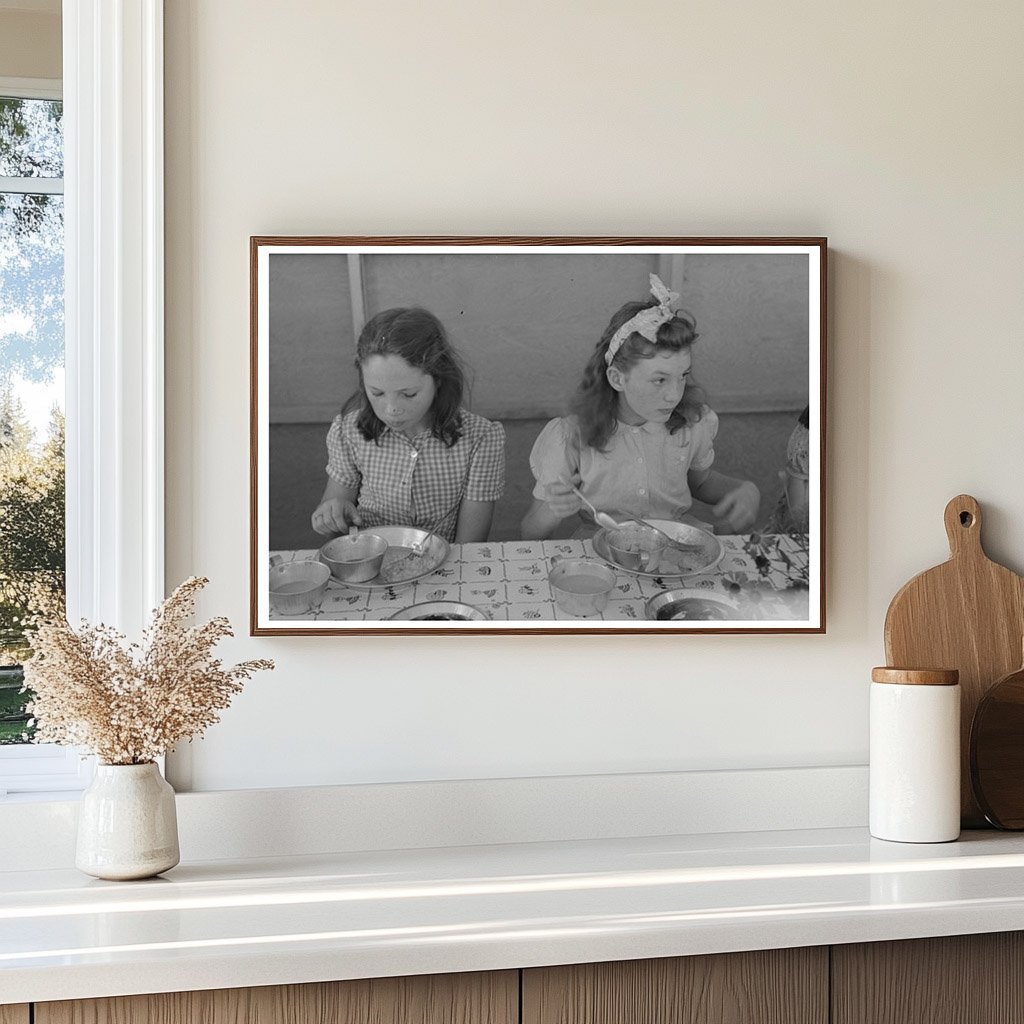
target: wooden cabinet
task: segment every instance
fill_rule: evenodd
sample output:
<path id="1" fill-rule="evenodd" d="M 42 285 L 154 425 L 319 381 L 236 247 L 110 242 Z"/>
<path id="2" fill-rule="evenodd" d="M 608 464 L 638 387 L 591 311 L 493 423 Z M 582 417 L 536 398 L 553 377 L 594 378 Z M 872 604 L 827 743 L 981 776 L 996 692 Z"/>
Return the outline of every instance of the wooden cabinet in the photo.
<path id="1" fill-rule="evenodd" d="M 26 1005 L 0 1006 L 0 1024 L 140 1024 L 694 1024 L 1007 1024 L 1024 1020 L 1024 933 L 994 934 L 538 968 L 533 969 L 178 993 L 35 1004 L 33 1017 Z"/>
<path id="2" fill-rule="evenodd" d="M 1007 1024 L 1024 1021 L 1024 934 L 1015 932 L 785 950 L 532 969 L 523 971 L 522 1024 L 912 1024 Z"/>
<path id="3" fill-rule="evenodd" d="M 34 1024 L 518 1024 L 518 971 L 495 972 L 426 976 L 192 992 L 39 1003 L 35 1004 Z M 28 1018 L 16 1018 L 10 1024 L 27 1024 Z"/>
<path id="4" fill-rule="evenodd" d="M 826 1024 L 828 1017 L 828 948 L 819 947 L 532 969 L 523 971 L 523 1024 L 749 1024 Z"/>
<path id="5" fill-rule="evenodd" d="M 1024 933 L 995 933 L 989 934 L 861 944 L 832 947 L 831 979 L 833 1024 L 1005 1024 L 1024 1020 Z"/>

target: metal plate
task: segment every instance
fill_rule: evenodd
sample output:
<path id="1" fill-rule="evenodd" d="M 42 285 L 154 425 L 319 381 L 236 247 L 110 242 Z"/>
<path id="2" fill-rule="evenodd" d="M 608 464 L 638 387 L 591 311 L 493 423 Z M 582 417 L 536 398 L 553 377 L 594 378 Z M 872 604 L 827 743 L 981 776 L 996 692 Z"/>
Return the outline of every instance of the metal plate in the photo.
<path id="1" fill-rule="evenodd" d="M 707 572 L 717 565 L 724 553 L 724 549 L 719 538 L 692 525 L 652 518 L 649 522 L 658 527 L 675 539 L 685 543 L 701 545 L 701 564 L 698 568 L 684 570 L 667 565 L 664 556 L 659 564 L 659 571 L 653 572 L 627 568 L 614 561 L 608 546 L 608 531 L 602 528 L 597 531 L 592 539 L 594 553 L 613 568 L 640 577 L 653 579 L 662 578 L 682 578 L 699 575 Z M 665 566 L 664 572 L 660 570 L 660 566 Z"/>
<path id="2" fill-rule="evenodd" d="M 389 547 L 382 564 L 382 573 L 389 564 L 408 553 L 413 546 L 417 545 L 429 536 L 430 540 L 425 553 L 430 555 L 430 567 L 400 581 L 388 582 L 382 579 L 380 575 L 371 580 L 360 583 L 342 581 L 332 576 L 332 584 L 360 591 L 373 591 L 404 588 L 434 573 L 449 558 L 450 546 L 444 538 L 419 528 L 402 526 L 380 526 L 365 529 L 361 532 L 379 536 L 388 542 Z"/>
<path id="3" fill-rule="evenodd" d="M 450 601 L 435 601 L 419 603 L 403 609 L 389 616 L 389 620 L 399 620 L 408 621 L 437 619 L 482 621 L 486 621 L 488 617 L 482 610 L 474 606 L 460 602 Z"/>
<path id="4" fill-rule="evenodd" d="M 735 604 L 717 596 L 711 597 L 704 591 L 693 589 L 677 589 L 663 592 L 650 599 L 645 606 L 646 619 L 653 621 L 728 621 L 738 617 L 738 610 Z"/>

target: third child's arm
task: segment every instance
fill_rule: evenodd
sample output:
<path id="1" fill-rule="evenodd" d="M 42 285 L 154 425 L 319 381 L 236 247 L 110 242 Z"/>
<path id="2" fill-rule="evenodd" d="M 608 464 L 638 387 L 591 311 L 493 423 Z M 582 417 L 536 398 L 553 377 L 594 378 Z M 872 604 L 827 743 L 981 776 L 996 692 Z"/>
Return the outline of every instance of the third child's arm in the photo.
<path id="1" fill-rule="evenodd" d="M 492 521 L 495 502 L 465 499 L 462 503 L 458 516 L 455 535 L 455 543 L 463 543 L 482 542 L 487 540 Z"/>
<path id="2" fill-rule="evenodd" d="M 699 500 L 711 505 L 714 515 L 732 532 L 740 533 L 752 526 L 757 517 L 760 501 L 760 493 L 756 485 L 749 481 L 727 476 L 713 469 L 691 470 L 688 474 L 688 481 L 692 495 Z"/>
<path id="3" fill-rule="evenodd" d="M 351 525 L 361 526 L 362 521 L 355 504 L 358 496 L 358 486 L 342 485 L 329 476 L 327 485 L 318 505 L 311 518 L 312 526 L 316 532 L 325 535 L 346 533 Z"/>

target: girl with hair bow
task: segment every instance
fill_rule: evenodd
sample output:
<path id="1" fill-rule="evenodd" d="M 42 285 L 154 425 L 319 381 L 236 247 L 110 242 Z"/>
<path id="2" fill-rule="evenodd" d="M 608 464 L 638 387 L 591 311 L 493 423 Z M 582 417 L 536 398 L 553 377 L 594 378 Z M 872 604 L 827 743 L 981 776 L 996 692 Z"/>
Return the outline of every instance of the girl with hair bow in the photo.
<path id="1" fill-rule="evenodd" d="M 549 538 L 566 518 L 580 512 L 583 502 L 572 490 L 577 487 L 595 506 L 617 518 L 680 520 L 689 512 L 694 498 L 709 504 L 722 532 L 743 532 L 756 521 L 760 500 L 759 490 L 751 481 L 730 477 L 713 468 L 718 418 L 691 377 L 692 346 L 698 335 L 693 317 L 676 308 L 678 293 L 670 292 L 656 275 L 650 274 L 652 300 L 626 303 L 613 315 L 589 361 L 571 405 L 571 415 L 550 420 L 535 441 L 529 461 L 536 481 L 532 506 L 522 521 L 523 539 Z"/>

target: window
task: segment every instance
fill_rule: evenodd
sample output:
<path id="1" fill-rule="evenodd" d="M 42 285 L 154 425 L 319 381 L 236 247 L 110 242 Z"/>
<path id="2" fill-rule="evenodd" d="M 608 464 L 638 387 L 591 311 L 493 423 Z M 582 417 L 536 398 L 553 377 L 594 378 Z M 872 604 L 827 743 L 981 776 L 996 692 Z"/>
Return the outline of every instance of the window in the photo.
<path id="1" fill-rule="evenodd" d="M 64 263 L 63 108 L 59 82 L 0 80 L 0 742 L 4 788 L 32 789 L 67 788 L 81 776 L 75 755 L 51 746 L 23 747 L 32 735 L 19 663 L 31 649 L 23 621 L 32 602 L 41 599 L 63 603 L 65 582 L 64 434 Z"/>
<path id="2" fill-rule="evenodd" d="M 148 612 L 163 598 L 163 121 L 162 0 L 134 0 L 125 4 L 66 4 L 63 9 L 63 73 L 65 274 L 64 279 L 66 431 L 66 597 L 69 618 L 105 622 L 137 637 Z M 74 790 L 82 787 L 90 765 L 75 752 L 20 743 L 0 748 L 0 795 Z"/>
<path id="3" fill-rule="evenodd" d="M 0 81 L 0 746 L 24 740 L 32 730 L 23 713 L 19 669 L 14 667 L 26 653 L 25 615 L 34 597 L 64 600 L 64 405 L 63 382 L 64 342 L 63 317 L 63 132 L 61 100 L 9 95 Z"/>

